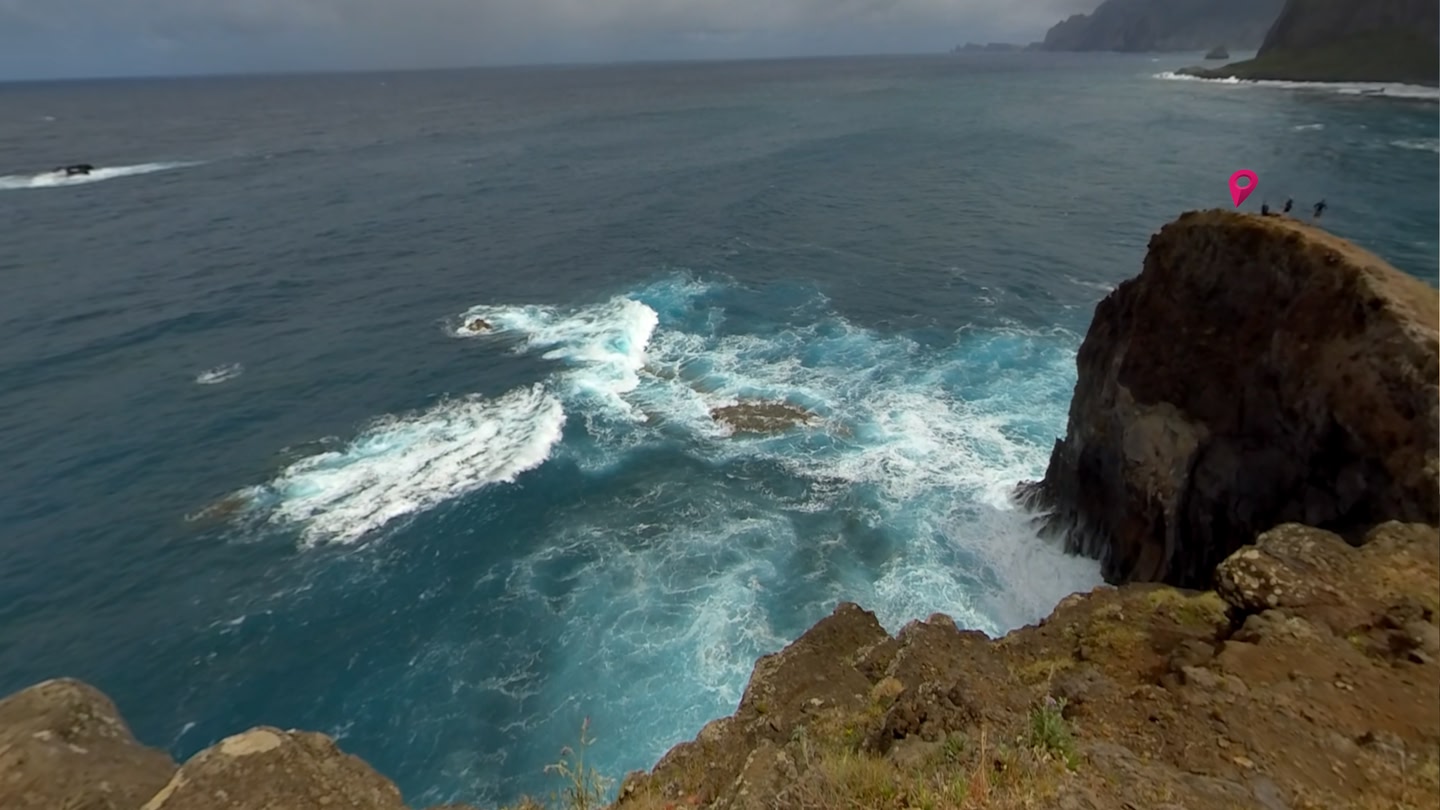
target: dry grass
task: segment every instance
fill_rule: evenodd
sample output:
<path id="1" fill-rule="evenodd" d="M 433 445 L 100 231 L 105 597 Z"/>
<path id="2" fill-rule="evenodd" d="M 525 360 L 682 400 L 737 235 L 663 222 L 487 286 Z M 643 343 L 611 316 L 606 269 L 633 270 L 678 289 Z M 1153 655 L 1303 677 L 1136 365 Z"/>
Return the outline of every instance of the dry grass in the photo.
<path id="1" fill-rule="evenodd" d="M 1146 594 L 1146 602 L 1159 613 L 1184 626 L 1196 628 L 1218 628 L 1228 624 L 1228 607 L 1215 591 L 1209 591 L 1188 595 L 1176 589 L 1167 587 L 1159 587 Z"/>

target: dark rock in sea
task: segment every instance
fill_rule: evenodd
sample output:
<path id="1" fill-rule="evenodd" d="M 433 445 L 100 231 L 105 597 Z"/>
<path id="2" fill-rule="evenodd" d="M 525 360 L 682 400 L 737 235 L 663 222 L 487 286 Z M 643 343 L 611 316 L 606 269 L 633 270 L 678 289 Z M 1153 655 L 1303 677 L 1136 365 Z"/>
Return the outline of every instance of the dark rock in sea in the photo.
<path id="1" fill-rule="evenodd" d="M 1284 522 L 1300 522 L 1350 536 L 1385 520 L 1440 521 L 1437 468 L 1440 362 L 1437 354 L 1436 290 L 1348 242 L 1290 218 L 1208 211 L 1187 213 L 1152 237 L 1143 272 L 1101 300 L 1078 356 L 1078 376 L 1065 438 L 1056 444 L 1043 482 L 1021 485 L 1022 498 L 1047 511 L 1045 526 L 1064 535 L 1067 549 L 1100 559 L 1107 581 L 1160 581 L 1190 587 L 1207 587 L 1217 564 L 1258 534 Z"/>
<path id="2" fill-rule="evenodd" d="M 814 414 L 802 408 L 782 402 L 748 401 L 712 409 L 711 418 L 730 426 L 735 434 L 765 434 L 782 432 L 798 425 L 807 424 L 815 418 Z"/>
<path id="3" fill-rule="evenodd" d="M 1230 58 L 1228 50 L 1223 46 L 1219 46 L 1212 49 L 1206 53 L 1204 58 L 1207 60 L 1224 60 Z"/>
<path id="4" fill-rule="evenodd" d="M 1091 14 L 1076 14 L 1048 29 L 1042 49 L 1053 51 L 1114 51 L 1137 52 L 1196 51 L 1211 47 L 1215 42 L 1226 42 L 1248 49 L 1258 47 L 1280 11 L 1284 0 L 1105 0 Z"/>
<path id="5" fill-rule="evenodd" d="M 1440 86 L 1440 4 L 1433 0 L 1289 0 L 1262 42 L 1254 59 L 1195 74 L 1210 78 L 1268 79 L 1298 81 L 1353 82 L 1397 82 Z"/>

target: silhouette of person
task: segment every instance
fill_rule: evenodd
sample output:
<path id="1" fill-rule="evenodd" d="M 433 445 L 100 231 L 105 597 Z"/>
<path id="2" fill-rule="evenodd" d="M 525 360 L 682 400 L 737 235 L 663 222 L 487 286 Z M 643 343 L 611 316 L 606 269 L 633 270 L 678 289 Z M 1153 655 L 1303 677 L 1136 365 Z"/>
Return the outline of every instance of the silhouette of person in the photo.
<path id="1" fill-rule="evenodd" d="M 1287 214 L 1291 212 L 1293 204 L 1293 199 L 1288 198 L 1284 204 L 1283 209 L 1283 213 Z"/>
<path id="2" fill-rule="evenodd" d="M 1313 216 L 1317 219 L 1320 218 L 1327 205 L 1324 199 L 1315 204 Z"/>
<path id="3" fill-rule="evenodd" d="M 1267 203 L 1263 203 L 1261 208 L 1261 212 L 1262 216 L 1268 216 L 1270 213 L 1270 209 Z"/>

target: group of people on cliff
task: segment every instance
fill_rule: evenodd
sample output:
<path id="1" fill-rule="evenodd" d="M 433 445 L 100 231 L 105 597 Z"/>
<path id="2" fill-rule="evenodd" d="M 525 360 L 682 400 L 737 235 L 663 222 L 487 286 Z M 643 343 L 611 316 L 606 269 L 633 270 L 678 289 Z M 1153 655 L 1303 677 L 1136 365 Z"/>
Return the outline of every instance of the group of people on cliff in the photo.
<path id="1" fill-rule="evenodd" d="M 1313 206 L 1313 211 L 1312 218 L 1316 219 L 1320 218 L 1328 204 L 1322 199 Z M 1287 198 L 1281 213 L 1289 214 L 1293 206 L 1293 199 Z M 1262 215 L 1271 215 L 1271 211 L 1268 203 L 1263 203 L 1261 209 Z"/>

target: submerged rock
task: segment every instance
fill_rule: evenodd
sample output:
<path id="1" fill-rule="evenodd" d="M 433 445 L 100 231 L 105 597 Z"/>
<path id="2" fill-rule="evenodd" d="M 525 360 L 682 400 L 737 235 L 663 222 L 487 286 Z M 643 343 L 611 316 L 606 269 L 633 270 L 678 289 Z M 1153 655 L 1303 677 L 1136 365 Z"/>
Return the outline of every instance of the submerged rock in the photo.
<path id="1" fill-rule="evenodd" d="M 729 425 L 735 433 L 761 434 L 782 432 L 798 425 L 808 424 L 817 417 L 808 410 L 782 402 L 749 401 L 711 409 L 711 417 L 716 421 Z"/>
<path id="2" fill-rule="evenodd" d="M 1101 300 L 1077 358 L 1078 376 L 1065 438 L 1056 444 L 1043 482 L 1021 485 L 1022 496 L 1047 511 L 1046 526 L 1064 535 L 1068 550 L 1099 558 L 1107 581 L 1155 580 L 1191 587 L 1208 587 L 1217 564 L 1256 535 L 1281 523 L 1298 522 L 1358 539 L 1366 529 L 1385 520 L 1440 521 L 1440 482 L 1437 477 L 1440 413 L 1437 290 L 1352 244 L 1291 218 L 1208 211 L 1187 213 L 1152 237 L 1143 272 Z"/>

